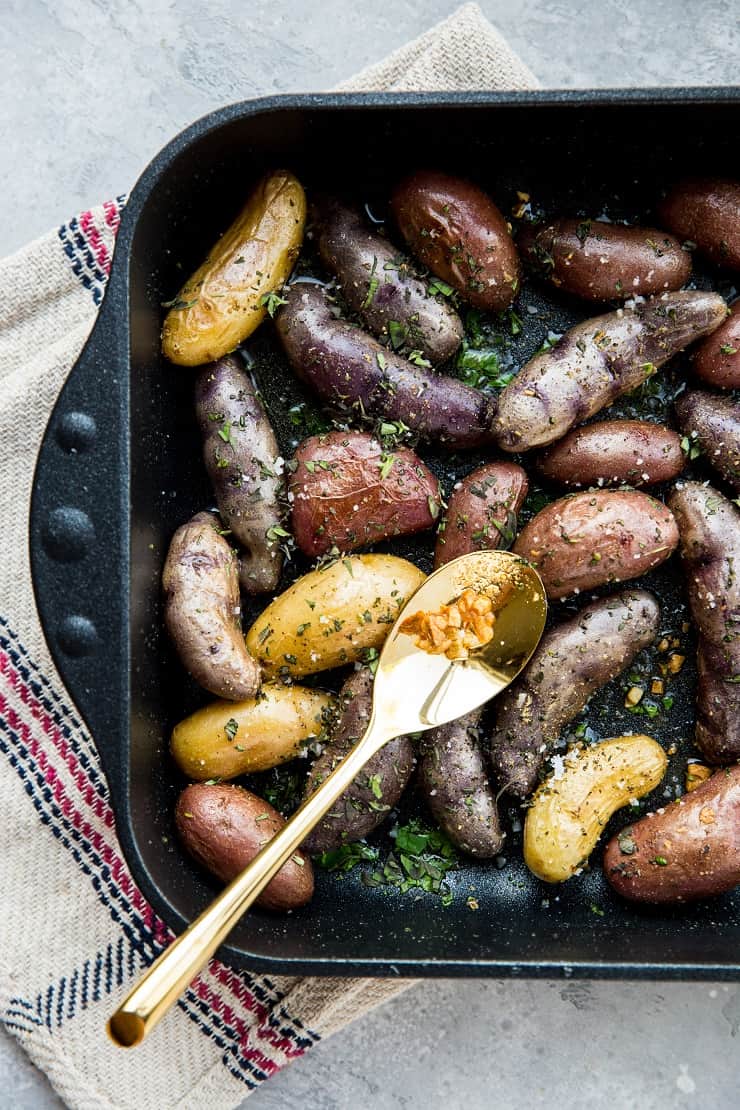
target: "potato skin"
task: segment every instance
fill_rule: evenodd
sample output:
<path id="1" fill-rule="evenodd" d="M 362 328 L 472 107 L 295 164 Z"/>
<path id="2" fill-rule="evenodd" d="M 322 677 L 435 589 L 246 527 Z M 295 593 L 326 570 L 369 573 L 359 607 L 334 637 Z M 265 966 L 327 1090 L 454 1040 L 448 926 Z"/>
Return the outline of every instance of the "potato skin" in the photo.
<path id="1" fill-rule="evenodd" d="M 526 225 L 516 240 L 523 259 L 554 285 L 576 296 L 595 302 L 626 299 L 637 295 L 648 296 L 681 288 L 691 275 L 691 256 L 673 236 L 652 227 L 629 227 L 589 220 L 559 219 L 546 226 Z"/>
<path id="2" fill-rule="evenodd" d="M 373 436 L 365 432 L 350 431 L 323 434 L 303 440 L 296 452 L 297 469 L 289 477 L 289 494 L 293 534 L 300 549 L 311 558 L 321 555 L 335 547 L 344 552 L 367 546 L 395 536 L 415 533 L 432 527 L 440 512 L 442 498 L 437 479 L 413 451 L 403 446 L 389 451 Z"/>
<path id="3" fill-rule="evenodd" d="M 435 365 L 447 360 L 455 353 L 463 337 L 463 325 L 453 306 L 440 295 L 432 295 L 426 284 L 415 271 L 411 262 L 383 234 L 370 230 L 360 211 L 329 197 L 320 199 L 314 207 L 316 243 L 323 263 L 337 276 L 343 296 L 351 308 L 360 315 L 368 329 L 380 339 L 389 338 L 389 322 L 396 322 L 405 332 L 404 347 L 418 350 Z"/>
<path id="4" fill-rule="evenodd" d="M 528 480 L 525 471 L 518 465 L 504 461 L 485 464 L 477 468 L 456 485 L 451 494 L 443 523 L 440 527 L 435 547 L 434 570 L 463 554 L 479 550 L 493 550 L 505 546 L 516 533 L 516 516 L 528 492 Z"/>
<path id="5" fill-rule="evenodd" d="M 656 741 L 646 735 L 628 735 L 605 740 L 592 746 L 575 746 L 566 755 L 560 777 L 552 773 L 536 792 L 526 813 L 523 846 L 525 863 L 536 876 L 546 882 L 556 883 L 566 881 L 588 860 L 606 823 L 617 810 L 628 804 L 631 798 L 640 798 L 657 787 L 663 779 L 667 766 L 667 755 Z"/>
<path id="6" fill-rule="evenodd" d="M 604 874 L 616 893 L 630 900 L 655 904 L 680 903 L 717 895 L 731 890 L 740 883 L 740 767 L 736 765 L 719 771 L 692 792 L 683 796 L 664 808 L 627 827 L 609 841 L 603 859 Z"/>
<path id="7" fill-rule="evenodd" d="M 425 575 L 409 561 L 390 555 L 351 555 L 301 577 L 266 608 L 247 633 L 247 645 L 269 676 L 283 675 L 294 678 L 358 661 L 369 648 L 380 648 L 401 608 L 424 580 Z M 364 618 L 365 612 L 370 614 L 370 621 Z"/>
<path id="8" fill-rule="evenodd" d="M 662 503 L 640 491 L 595 490 L 569 495 L 546 506 L 523 529 L 513 547 L 513 551 L 528 560 L 538 569 L 549 598 L 558 599 L 606 584 L 623 582 L 640 576 L 669 558 L 678 544 L 678 531 L 672 514 Z"/>
<path id="9" fill-rule="evenodd" d="M 306 213 L 305 195 L 299 181 L 287 171 L 279 170 L 265 175 L 256 185 L 239 215 L 210 251 L 206 259 L 180 290 L 165 319 L 162 332 L 162 349 L 166 358 L 179 365 L 196 366 L 215 361 L 232 351 L 256 329 L 266 316 L 267 310 L 261 302 L 264 295 L 279 288 L 290 274 L 302 244 Z"/>
<path id="10" fill-rule="evenodd" d="M 422 754 L 418 777 L 420 790 L 435 821 L 459 849 L 476 858 L 491 858 L 499 852 L 506 837 L 500 826 L 495 793 L 489 780 L 484 757 L 480 744 L 480 723 L 483 711 L 479 709 L 456 720 L 425 732 L 422 738 Z"/>
<path id="11" fill-rule="evenodd" d="M 285 825 L 284 819 L 269 803 L 239 786 L 201 783 L 188 786 L 179 797 L 175 812 L 175 822 L 180 839 L 189 854 L 201 865 L 226 884 L 236 877 L 258 853 Z M 313 869 L 310 859 L 299 849 L 283 866 L 256 900 L 256 904 L 267 910 L 282 912 L 298 908 L 310 902 L 314 891 Z"/>
<path id="12" fill-rule="evenodd" d="M 184 775 L 193 780 L 230 779 L 242 774 L 266 770 L 297 756 L 308 738 L 319 735 L 332 703 L 332 697 L 322 691 L 298 686 L 268 685 L 263 686 L 258 697 L 236 702 L 216 701 L 199 709 L 176 725 L 172 734 L 170 746 L 172 757 Z"/>
<path id="13" fill-rule="evenodd" d="M 740 182 L 720 179 L 704 179 L 682 182 L 670 190 L 658 207 L 659 220 L 680 238 L 694 242 L 701 253 L 718 265 L 734 269 L 740 269 Z"/>
<path id="14" fill-rule="evenodd" d="M 341 844 L 356 841 L 368 835 L 384 821 L 398 802 L 411 776 L 415 763 L 413 745 L 407 736 L 401 736 L 390 741 L 373 756 L 324 818 L 317 824 L 304 841 L 304 849 L 313 855 L 338 848 Z M 304 800 L 313 793 L 365 732 L 370 719 L 373 691 L 373 676 L 367 667 L 353 672 L 345 682 L 339 695 L 339 713 L 325 749 L 312 765 L 306 784 Z"/>
<path id="15" fill-rule="evenodd" d="M 507 223 L 499 210 L 482 190 L 468 181 L 434 171 L 418 171 L 402 181 L 393 192 L 391 206 L 396 223 L 413 254 L 437 276 L 447 282 L 474 306 L 488 311 L 501 312 L 512 303 L 520 286 L 520 262 Z"/>
<path id="16" fill-rule="evenodd" d="M 697 656 L 698 675 L 696 741 L 708 762 L 715 764 L 727 763 L 740 759 L 740 636 L 738 632 L 738 616 L 740 612 L 740 514 L 730 501 L 713 488 L 691 481 L 674 490 L 668 501 L 676 517 L 681 539 L 681 556 L 687 579 L 687 589 L 692 616 L 699 633 Z"/>
<path id="17" fill-rule="evenodd" d="M 590 418 L 625 392 L 631 391 L 688 344 L 718 327 L 726 318 L 726 305 L 722 298 L 713 293 L 688 291 L 667 293 L 638 305 L 584 321 L 569 330 L 554 348 L 535 355 L 500 394 L 494 428 L 498 446 L 504 450 L 519 452 L 546 445 L 560 438 L 574 425 Z"/>
<path id="18" fill-rule="evenodd" d="M 240 580 L 243 591 L 252 594 L 273 590 L 277 586 L 283 563 L 278 536 L 270 530 L 282 524 L 281 498 L 284 494 L 284 481 L 276 469 L 279 450 L 274 431 L 254 385 L 235 356 L 229 356 L 201 371 L 196 379 L 195 394 L 196 414 L 203 441 L 203 458 L 216 498 L 222 520 L 241 546 Z"/>
<path id="19" fill-rule="evenodd" d="M 687 392 L 676 402 L 675 409 L 679 425 L 683 433 L 698 444 L 705 459 L 736 491 L 740 491 L 740 406 L 733 398 L 696 390 Z"/>
<path id="20" fill-rule="evenodd" d="M 729 305 L 730 314 L 728 320 L 696 347 L 693 353 L 693 367 L 696 375 L 709 385 L 724 389 L 740 389 L 740 300 L 737 299 Z"/>
<path id="21" fill-rule="evenodd" d="M 403 358 L 348 321 L 336 318 L 325 290 L 312 285 L 295 284 L 286 293 L 287 302 L 276 314 L 278 334 L 296 375 L 313 389 L 333 408 L 345 413 L 359 410 L 360 415 L 403 421 L 420 436 L 450 448 L 476 447 L 491 441 L 495 400 L 453 378 L 428 371 Z"/>
<path id="22" fill-rule="evenodd" d="M 588 425 L 575 429 L 536 457 L 535 466 L 547 480 L 572 488 L 629 484 L 636 487 L 672 480 L 681 473 L 685 465 L 680 438 L 672 429 L 646 421 L 632 420 L 611 420 Z"/>
<path id="23" fill-rule="evenodd" d="M 633 588 L 590 603 L 577 614 L 546 632 L 525 671 L 496 701 L 497 712 L 490 750 L 494 770 L 501 786 L 520 797 L 525 798 L 536 786 L 539 772 L 563 729 L 584 707 L 593 693 L 615 677 L 630 664 L 637 654 L 654 640 L 659 628 L 660 609 L 653 595 L 643 590 Z"/>
<path id="24" fill-rule="evenodd" d="M 162 575 L 165 625 L 183 664 L 197 682 L 212 694 L 230 700 L 254 697 L 262 681 L 260 667 L 246 648 L 240 622 L 240 598 L 236 554 L 223 536 L 219 534 L 219 519 L 210 513 L 201 512 L 178 529 L 171 540 Z"/>

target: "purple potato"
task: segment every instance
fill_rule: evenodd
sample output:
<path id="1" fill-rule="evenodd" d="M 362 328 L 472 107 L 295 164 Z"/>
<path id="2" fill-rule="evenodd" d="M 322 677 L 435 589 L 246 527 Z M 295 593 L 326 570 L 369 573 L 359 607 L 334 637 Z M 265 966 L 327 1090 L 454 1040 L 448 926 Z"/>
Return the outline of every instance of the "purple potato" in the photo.
<path id="1" fill-rule="evenodd" d="M 481 708 L 447 724 L 432 729 L 423 734 L 419 778 L 420 788 L 433 818 L 456 846 L 469 855 L 479 858 L 491 858 L 501 850 L 505 836 L 500 826 L 495 793 L 490 783 L 480 743 L 479 729 L 482 712 Z"/>
<path id="2" fill-rule="evenodd" d="M 359 314 L 370 331 L 382 339 L 390 339 L 392 346 L 418 350 L 435 365 L 449 359 L 459 347 L 463 334 L 462 322 L 450 303 L 441 296 L 432 294 L 411 263 L 385 236 L 369 228 L 361 213 L 333 198 L 323 198 L 315 207 L 316 241 L 322 261 L 337 276 L 343 296 L 352 309 Z"/>
<path id="3" fill-rule="evenodd" d="M 344 413 L 403 422 L 421 437 L 452 449 L 477 447 L 492 441 L 495 400 L 453 378 L 436 374 L 414 364 L 386 348 L 362 330 L 336 315 L 336 308 L 322 288 L 295 283 L 286 293 L 287 301 L 276 314 L 278 333 L 289 360 L 298 377 L 312 387 L 328 404 Z"/>
<path id="4" fill-rule="evenodd" d="M 692 616 L 699 633 L 697 656 L 698 677 L 696 741 L 709 763 L 726 764 L 740 759 L 740 577 L 740 513 L 730 501 L 710 486 L 694 482 L 688 482 L 676 487 L 668 500 L 679 528 L 681 557 L 687 576 L 687 587 Z"/>
<path id="5" fill-rule="evenodd" d="M 679 399 L 675 406 L 679 425 L 683 433 L 700 448 L 702 455 L 718 474 L 728 482 L 736 491 L 740 491 L 740 404 L 732 398 L 698 390 L 688 392 Z"/>
<path id="6" fill-rule="evenodd" d="M 200 371 L 196 380 L 196 413 L 203 440 L 203 458 L 213 487 L 221 517 L 241 547 L 240 578 L 242 589 L 250 595 L 272 591 L 279 581 L 283 562 L 280 540 L 283 520 L 282 498 L 284 494 L 284 483 L 277 441 L 268 417 L 251 380 L 235 356 L 227 356 Z"/>
<path id="7" fill-rule="evenodd" d="M 667 293 L 646 302 L 584 321 L 568 331 L 554 348 L 536 354 L 502 392 L 494 425 L 498 445 L 506 451 L 519 452 L 548 444 L 560 438 L 573 426 L 590 418 L 621 395 L 634 389 L 688 344 L 718 327 L 726 319 L 726 304 L 719 295 L 707 292 L 691 291 Z"/>

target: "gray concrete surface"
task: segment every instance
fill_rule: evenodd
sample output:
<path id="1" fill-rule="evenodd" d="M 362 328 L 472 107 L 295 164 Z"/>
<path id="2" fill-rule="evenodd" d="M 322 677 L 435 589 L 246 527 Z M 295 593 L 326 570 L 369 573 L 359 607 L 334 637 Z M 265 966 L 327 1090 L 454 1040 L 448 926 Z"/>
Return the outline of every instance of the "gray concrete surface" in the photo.
<path id="1" fill-rule="evenodd" d="M 454 0 L 251 0 L 45 0 L 0 0 L 0 101 L 3 106 L 3 140 L 0 146 L 0 256 L 82 208 L 127 189 L 158 147 L 189 121 L 223 103 L 265 93 L 326 88 L 400 45 L 455 9 Z M 254 1094 L 249 1110 L 350 1110 L 368 1104 L 376 1110 L 446 1110 L 568 1105 L 570 1109 L 699 1107 L 728 1108 L 738 1105 L 740 988 L 717 985 L 522 982 L 428 982 L 336 1036 Z M 544 84 L 552 87 L 730 83 L 737 80 L 740 33 L 735 0 L 570 0 L 481 0 L 481 5 Z M 61 1104 L 12 1039 L 0 1033 L 0 1108 L 44 1110 Z"/>

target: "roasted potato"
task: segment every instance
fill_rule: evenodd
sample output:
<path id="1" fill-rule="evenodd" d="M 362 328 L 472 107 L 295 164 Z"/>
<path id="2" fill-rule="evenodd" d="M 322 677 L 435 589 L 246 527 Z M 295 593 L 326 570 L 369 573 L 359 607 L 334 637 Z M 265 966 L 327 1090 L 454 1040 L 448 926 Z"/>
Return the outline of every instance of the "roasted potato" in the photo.
<path id="1" fill-rule="evenodd" d="M 304 440 L 296 451 L 296 468 L 289 478 L 292 528 L 298 546 L 308 557 L 316 557 L 332 550 L 349 551 L 400 535 L 410 534 L 432 527 L 440 514 L 442 498 L 437 479 L 413 451 L 405 447 L 388 450 L 373 436 L 365 432 L 350 431 L 323 434 Z"/>
<path id="2" fill-rule="evenodd" d="M 702 456 L 716 472 L 730 484 L 736 491 L 740 491 L 740 404 L 732 398 L 696 390 L 687 392 L 676 401 L 675 409 L 680 428 L 689 441 L 699 447 Z"/>
<path id="3" fill-rule="evenodd" d="M 740 389 L 740 300 L 736 300 L 729 305 L 730 314 L 727 320 L 696 347 L 692 355 L 693 368 L 698 377 L 708 384 L 723 389 Z"/>
<path id="4" fill-rule="evenodd" d="M 545 479 L 571 488 L 598 487 L 628 484 L 637 487 L 671 480 L 680 474 L 685 464 L 680 437 L 672 429 L 646 421 L 634 420 L 611 420 L 588 425 L 575 429 L 536 457 L 534 464 Z"/>
<path id="5" fill-rule="evenodd" d="M 269 803 L 240 787 L 227 784 L 199 784 L 189 785 L 179 797 L 174 815 L 179 838 L 189 854 L 201 865 L 224 883 L 228 883 L 237 876 L 258 853 L 285 825 L 284 819 Z M 299 849 L 282 867 L 255 901 L 258 906 L 273 911 L 286 911 L 298 908 L 311 901 L 314 888 L 313 870 L 310 859 Z"/>
<path id="6" fill-rule="evenodd" d="M 512 550 L 536 566 L 550 599 L 558 599 L 606 584 L 623 582 L 640 576 L 666 560 L 678 546 L 678 531 L 672 515 L 665 505 L 642 492 L 625 490 L 596 490 L 569 495 L 547 505 L 523 528 Z"/>
<path id="7" fill-rule="evenodd" d="M 495 725 L 491 740 L 491 759 L 500 785 L 520 797 L 525 797 L 535 788 L 540 770 L 564 728 L 584 707 L 593 693 L 619 674 L 657 635 L 660 617 L 659 605 L 653 595 L 643 590 L 626 590 L 590 603 L 577 614 L 546 632 L 523 674 L 497 699 Z"/>
<path id="8" fill-rule="evenodd" d="M 506 451 L 519 452 L 546 445 L 560 438 L 574 425 L 590 418 L 622 394 L 633 390 L 673 356 L 690 343 L 717 328 L 726 317 L 726 304 L 717 294 L 698 291 L 665 293 L 646 302 L 582 322 L 569 330 L 555 347 L 535 355 L 500 394 L 494 431 L 498 445 Z"/>
<path id="9" fill-rule="evenodd" d="M 268 417 L 253 384 L 235 356 L 229 356 L 202 370 L 195 381 L 196 413 L 202 437 L 204 462 L 212 484 L 222 520 L 242 548 L 240 563 L 240 582 L 245 593 L 254 594 L 272 590 L 277 586 L 283 563 L 280 541 L 283 521 L 281 499 L 284 495 L 284 482 L 277 441 Z"/>
<path id="10" fill-rule="evenodd" d="M 687 578 L 687 587 L 692 616 L 699 632 L 697 657 L 698 675 L 696 741 L 708 761 L 713 764 L 726 763 L 740 759 L 740 594 L 740 513 L 728 499 L 708 485 L 691 482 L 676 488 L 669 499 L 680 533 L 681 555 Z"/>
<path id="11" fill-rule="evenodd" d="M 595 302 L 618 300 L 676 290 L 686 283 L 691 273 L 691 256 L 673 236 L 652 227 L 629 227 L 590 220 L 560 219 L 546 226 L 525 225 L 517 240 L 523 260 L 554 285 L 573 295 Z"/>
<path id="12" fill-rule="evenodd" d="M 605 851 L 603 863 L 605 875 L 616 892 L 630 900 L 651 903 L 681 903 L 720 894 L 731 890 L 740 883 L 740 767 L 736 765 L 719 771 L 693 791 L 624 829 L 610 840 Z"/>
<path id="13" fill-rule="evenodd" d="M 262 665 L 267 675 L 295 678 L 360 660 L 368 651 L 381 647 L 400 609 L 425 579 L 424 574 L 408 561 L 391 555 L 373 554 L 348 556 L 303 576 L 270 604 L 252 626 L 247 636 L 247 645 Z"/>
<path id="14" fill-rule="evenodd" d="M 305 194 L 298 180 L 289 172 L 280 170 L 269 173 L 258 182 L 242 211 L 213 248 L 204 262 L 188 280 L 173 301 L 164 323 L 162 334 L 162 351 L 169 360 L 179 365 L 196 366 L 215 361 L 232 351 L 259 327 L 267 312 L 266 296 L 281 287 L 290 274 L 302 244 L 306 212 Z"/>
<path id="15" fill-rule="evenodd" d="M 499 853 L 505 838 L 499 820 L 495 793 L 490 783 L 480 741 L 480 722 L 483 710 L 478 709 L 452 722 L 429 730 L 422 735 L 422 755 L 419 768 L 419 787 L 434 820 L 460 850 L 476 858 L 491 858 Z"/>
<path id="16" fill-rule="evenodd" d="M 462 322 L 451 304 L 440 293 L 432 294 L 428 285 L 415 271 L 411 262 L 383 235 L 368 228 L 366 220 L 360 212 L 333 198 L 322 198 L 314 207 L 316 241 L 322 261 L 337 277 L 342 294 L 351 308 L 359 314 L 370 331 L 379 338 L 388 340 L 394 349 L 417 350 L 435 365 L 448 360 L 459 347 L 463 334 Z"/>
<path id="17" fill-rule="evenodd" d="M 740 182 L 720 179 L 705 179 L 683 182 L 672 188 L 657 209 L 662 223 L 678 236 L 696 246 L 698 250 L 718 265 L 734 269 L 740 269 Z"/>
<path id="18" fill-rule="evenodd" d="M 233 700 L 254 697 L 262 681 L 260 667 L 246 647 L 240 621 L 240 597 L 236 554 L 222 534 L 219 519 L 210 513 L 202 512 L 176 531 L 170 544 L 162 575 L 165 625 L 184 665 L 198 683 L 215 696 Z"/>
<path id="19" fill-rule="evenodd" d="M 527 494 L 528 482 L 525 471 L 516 464 L 504 461 L 484 464 L 456 484 L 450 497 L 447 510 L 439 529 L 435 548 L 434 565 L 435 569 L 457 557 L 478 550 L 490 550 L 509 547 L 517 531 L 517 514 Z"/>
<path id="20" fill-rule="evenodd" d="M 278 333 L 288 358 L 297 376 L 310 386 L 333 408 L 360 418 L 379 417 L 392 421 L 400 420 L 420 436 L 450 448 L 476 447 L 491 441 L 495 400 L 453 378 L 436 374 L 398 355 L 346 320 L 337 318 L 325 289 L 295 283 L 286 294 L 286 302 L 276 315 Z"/>
<path id="21" fill-rule="evenodd" d="M 338 848 L 341 844 L 356 841 L 368 835 L 384 821 L 398 802 L 411 776 L 415 762 L 412 742 L 402 735 L 390 741 L 369 759 L 362 771 L 326 815 L 309 834 L 304 842 L 304 849 L 314 855 Z M 364 734 L 370 719 L 373 689 L 373 676 L 367 667 L 353 672 L 344 684 L 339 695 L 339 712 L 325 748 L 313 764 L 308 776 L 304 798 L 308 798 L 321 784 Z"/>
<path id="22" fill-rule="evenodd" d="M 484 310 L 500 312 L 512 304 L 520 284 L 520 263 L 508 224 L 498 209 L 484 192 L 470 182 L 435 171 L 421 171 L 413 174 L 398 185 L 390 199 L 395 222 L 413 254 L 439 278 L 456 290 L 471 304 Z"/>
<path id="23" fill-rule="evenodd" d="M 564 882 L 587 862 L 607 822 L 617 810 L 628 804 L 632 798 L 640 798 L 657 787 L 664 777 L 667 765 L 667 755 L 656 741 L 645 735 L 628 735 L 606 740 L 589 747 L 581 745 L 572 747 L 561 761 L 561 766 L 546 779 L 535 794 L 526 813 L 523 846 L 525 863 L 538 878 L 550 883 Z"/>
<path id="24" fill-rule="evenodd" d="M 327 719 L 332 702 L 331 696 L 321 691 L 296 685 L 268 685 L 262 687 L 258 697 L 236 702 L 217 701 L 199 709 L 175 726 L 171 739 L 171 754 L 183 774 L 192 780 L 229 779 L 242 774 L 266 770 L 293 758 L 301 752 L 307 742 L 321 733 Z"/>

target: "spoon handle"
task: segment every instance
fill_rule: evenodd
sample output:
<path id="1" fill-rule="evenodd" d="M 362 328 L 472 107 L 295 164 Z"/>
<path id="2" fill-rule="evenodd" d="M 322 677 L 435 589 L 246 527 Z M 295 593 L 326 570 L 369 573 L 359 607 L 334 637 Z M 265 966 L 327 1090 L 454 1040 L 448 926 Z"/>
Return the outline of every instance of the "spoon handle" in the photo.
<path id="1" fill-rule="evenodd" d="M 373 714 L 364 735 L 321 785 L 302 805 L 274 838 L 267 843 L 248 865 L 159 957 L 143 976 L 109 1020 L 108 1033 L 115 1043 L 123 1047 L 132 1047 L 140 1043 L 155 1026 L 221 944 L 246 910 L 251 906 L 263 889 L 350 784 L 374 752 L 392 736 L 383 734 Z"/>

